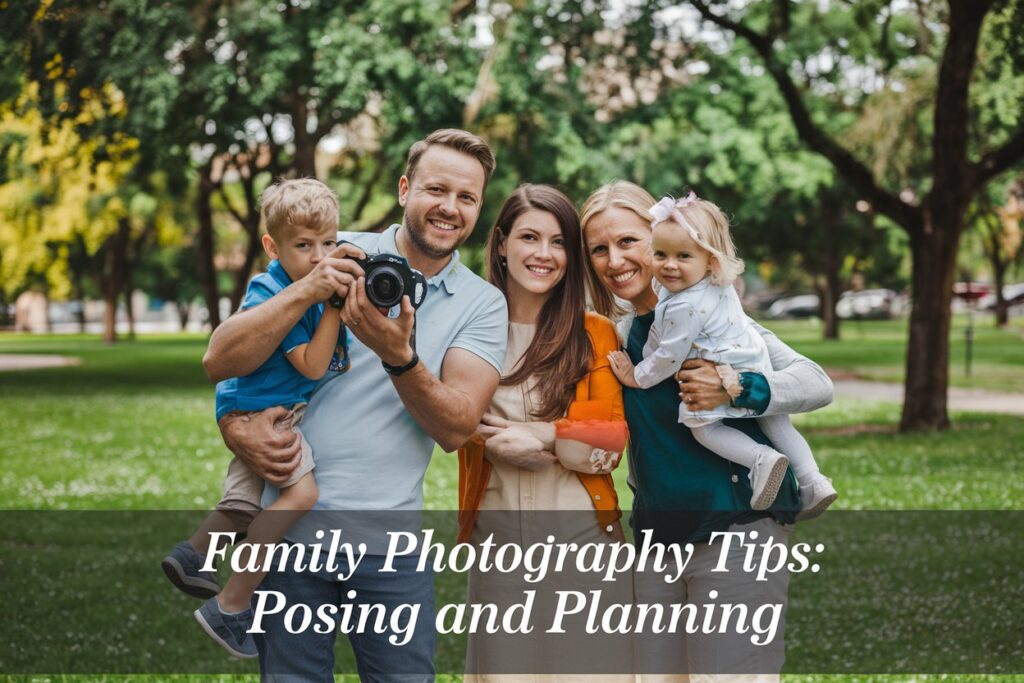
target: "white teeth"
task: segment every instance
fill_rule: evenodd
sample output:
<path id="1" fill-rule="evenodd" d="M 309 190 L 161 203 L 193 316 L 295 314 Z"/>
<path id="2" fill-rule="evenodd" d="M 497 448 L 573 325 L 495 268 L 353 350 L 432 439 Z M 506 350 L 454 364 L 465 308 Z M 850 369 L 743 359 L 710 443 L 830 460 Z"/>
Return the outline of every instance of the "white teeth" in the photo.
<path id="1" fill-rule="evenodd" d="M 617 275 L 612 278 L 614 282 L 620 283 L 624 282 L 630 279 L 636 272 L 635 270 Z"/>
<path id="2" fill-rule="evenodd" d="M 440 229 L 448 231 L 455 230 L 455 226 L 449 223 L 442 222 L 434 220 L 430 222 L 436 227 Z"/>
<path id="3" fill-rule="evenodd" d="M 538 274 L 546 275 L 550 273 L 554 269 L 550 268 L 533 266 L 527 266 L 527 269 Z"/>

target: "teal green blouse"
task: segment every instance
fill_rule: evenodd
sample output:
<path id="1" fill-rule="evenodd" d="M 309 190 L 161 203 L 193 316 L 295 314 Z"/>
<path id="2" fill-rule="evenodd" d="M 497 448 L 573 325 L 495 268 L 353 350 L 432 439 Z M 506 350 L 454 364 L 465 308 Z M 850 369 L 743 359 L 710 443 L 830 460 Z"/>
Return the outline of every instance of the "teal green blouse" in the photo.
<path id="1" fill-rule="evenodd" d="M 769 515 L 784 525 L 793 523 L 799 507 L 799 494 L 795 476 L 790 468 L 773 506 L 764 512 L 750 509 L 751 488 L 747 469 L 725 459 L 700 445 L 685 426 L 678 423 L 679 389 L 677 382 L 671 378 L 647 390 L 624 388 L 624 407 L 630 434 L 630 465 L 635 493 L 631 523 L 636 537 L 645 529 L 650 529 L 656 541 L 664 543 L 707 540 L 712 532 L 726 530 L 730 525 L 747 523 Z M 741 383 L 745 390 L 733 403 L 761 414 L 770 402 L 770 390 L 766 379 L 760 373 L 741 373 Z M 654 316 L 652 312 L 635 318 L 629 332 L 626 350 L 634 364 L 642 360 L 642 353 Z M 753 419 L 727 419 L 725 424 L 742 431 L 761 443 L 770 443 Z"/>

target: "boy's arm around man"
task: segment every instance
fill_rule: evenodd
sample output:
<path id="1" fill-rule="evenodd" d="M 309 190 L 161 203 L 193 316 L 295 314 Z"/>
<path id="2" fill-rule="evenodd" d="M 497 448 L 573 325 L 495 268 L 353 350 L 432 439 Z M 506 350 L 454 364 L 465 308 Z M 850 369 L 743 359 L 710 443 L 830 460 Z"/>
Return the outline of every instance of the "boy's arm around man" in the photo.
<path id="1" fill-rule="evenodd" d="M 203 365 L 209 379 L 214 382 L 251 373 L 266 361 L 311 306 L 327 299 L 334 294 L 344 297 L 362 270 L 356 262 L 346 256 L 364 257 L 363 251 L 351 243 L 338 246 L 306 276 L 258 306 L 233 314 L 214 331 L 203 359 Z M 222 417 L 219 423 L 225 444 L 264 480 L 277 485 L 286 482 L 301 459 L 300 437 L 290 430 L 277 431 L 276 423 L 290 411 L 282 407 L 269 409 L 253 415 Z"/>

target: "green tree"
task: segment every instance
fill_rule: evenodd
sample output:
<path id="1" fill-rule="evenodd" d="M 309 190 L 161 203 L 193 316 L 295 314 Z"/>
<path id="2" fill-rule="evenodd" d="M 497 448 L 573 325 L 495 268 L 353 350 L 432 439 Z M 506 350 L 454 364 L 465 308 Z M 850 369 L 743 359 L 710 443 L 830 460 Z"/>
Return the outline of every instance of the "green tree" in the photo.
<path id="1" fill-rule="evenodd" d="M 106 141 L 133 140 L 133 156 L 110 191 L 121 210 L 101 244 L 78 236 L 52 243 L 71 273 L 71 295 L 80 298 L 93 289 L 88 283 L 92 278 L 106 303 L 104 338 L 113 342 L 116 307 L 121 296 L 129 303 L 135 266 L 153 231 L 146 197 L 153 197 L 159 203 L 174 203 L 184 189 L 183 175 L 188 163 L 187 149 L 165 143 L 174 82 L 161 50 L 167 50 L 188 16 L 188 8 L 166 5 L 150 8 L 131 2 L 114 0 L 100 10 L 75 3 L 50 1 L 7 4 L 3 10 L 2 39 L 13 48 L 4 53 L 4 67 L 15 78 L 0 80 L 0 96 L 10 103 L 15 88 L 35 83 L 38 95 L 33 106 L 55 126 L 73 123 L 75 133 L 83 142 L 102 144 L 98 161 L 105 161 Z M 110 115 L 93 115 L 98 93 L 116 104 Z M 153 183 L 156 176 L 175 179 L 158 189 Z M 111 28 L 127 25 L 133 30 L 118 32 Z M 133 318 L 130 303 L 126 307 L 131 325 Z"/>
<path id="2" fill-rule="evenodd" d="M 473 85 L 465 64 L 475 62 L 479 53 L 470 44 L 475 31 L 467 11 L 449 12 L 448 3 L 371 0 L 339 3 L 324 1 L 270 5 L 250 0 L 220 0 L 150 5 L 124 0 L 92 5 L 50 0 L 5 9 L 3 35 L 18 47 L 0 58 L 31 79 L 40 80 L 52 55 L 63 55 L 69 96 L 48 91 L 42 109 L 71 117 L 80 105 L 76 92 L 110 83 L 123 94 L 127 112 L 117 129 L 140 140 L 139 161 L 125 191 L 154 195 L 146 180 L 158 168 L 170 177 L 167 193 L 193 205 L 194 241 L 204 293 L 213 326 L 219 322 L 220 279 L 216 266 L 219 226 L 234 221 L 242 233 L 241 257 L 232 273 L 229 295 L 236 305 L 259 255 L 258 192 L 276 176 L 326 174 L 315 165 L 317 146 L 331 133 L 348 140 L 369 129 L 369 137 L 339 170 L 344 183 L 361 189 L 352 197 L 343 196 L 343 205 L 366 225 L 382 224 L 399 213 L 390 190 L 378 193 L 380 180 L 399 170 L 409 143 L 429 128 L 460 124 L 464 100 Z M 140 229 L 111 244 L 131 256 L 150 232 Z M 363 218 L 367 206 L 380 211 L 377 217 Z"/>
<path id="3" fill-rule="evenodd" d="M 259 253 L 257 200 L 260 189 L 277 176 L 316 176 L 316 148 L 327 135 L 356 126 L 357 119 L 375 131 L 373 166 L 351 212 L 360 219 L 385 169 L 398 167 L 409 143 L 430 128 L 456 124 L 462 107 L 458 95 L 471 86 L 459 84 L 463 61 L 474 55 L 468 44 L 468 26 L 453 24 L 445 3 L 371 1 L 342 3 L 328 2 L 291 3 L 274 7 L 258 2 L 213 2 L 194 24 L 194 34 L 171 53 L 172 69 L 180 72 L 181 94 L 175 106 L 179 119 L 188 122 L 180 136 L 202 152 L 196 207 L 199 235 L 197 245 L 211 323 L 217 325 L 214 255 L 214 221 L 218 205 L 240 225 L 248 238 L 231 293 L 232 305 L 237 306 Z M 393 201 L 381 220 L 392 218 L 399 209 Z M 227 191 L 228 184 L 238 185 L 239 192 Z"/>
<path id="4" fill-rule="evenodd" d="M 986 74 L 986 68 L 978 68 L 978 43 L 986 23 L 1020 27 L 1024 6 L 1018 1 L 952 0 L 945 6 L 925 2 L 911 5 L 880 1 L 860 3 L 757 3 L 738 8 L 722 2 L 690 2 L 705 23 L 725 31 L 717 39 L 734 35 L 752 48 L 781 93 L 798 134 L 808 147 L 826 158 L 853 189 L 879 213 L 908 232 L 913 260 L 912 285 L 915 301 L 911 317 L 906 369 L 906 388 L 901 425 L 902 430 L 944 429 L 949 423 L 947 410 L 950 304 L 959 240 L 965 226 L 965 214 L 973 197 L 992 179 L 1019 162 L 1024 154 L 1024 129 L 1017 123 L 999 140 L 979 128 L 970 97 L 972 79 Z M 932 113 L 930 149 L 922 150 L 919 162 L 908 166 L 914 186 L 894 186 L 873 173 L 871 167 L 842 144 L 832 125 L 862 106 L 873 90 L 905 88 L 899 72 L 909 66 L 935 70 L 935 89 L 928 101 Z M 1020 32 L 1008 31 L 1004 40 L 1010 54 L 1020 60 Z M 1004 102 L 1020 121 L 1021 101 Z"/>
<path id="5" fill-rule="evenodd" d="M 692 54 L 688 67 L 696 75 L 668 88 L 649 105 L 640 105 L 618 117 L 619 129 L 607 150 L 624 174 L 657 193 L 679 194 L 689 188 L 720 205 L 731 218 L 740 254 L 752 269 L 755 261 L 767 259 L 789 271 L 802 270 L 807 274 L 795 279 L 816 288 L 821 299 L 825 338 L 838 338 L 840 326 L 834 307 L 853 268 L 869 259 L 876 249 L 878 232 L 869 216 L 855 210 L 856 197 L 825 160 L 807 150 L 800 141 L 781 100 L 766 75 L 750 72 L 750 56 L 741 49 L 707 62 L 698 51 Z"/>
<path id="6" fill-rule="evenodd" d="M 98 120 L 123 115 L 123 99 L 113 86 L 84 94 L 83 105 L 74 119 L 44 115 L 39 106 L 39 85 L 30 81 L 17 101 L 0 105 L 0 145 L 4 151 L 0 173 L 0 272 L 6 294 L 11 295 L 33 281 L 43 278 L 51 295 L 62 299 L 71 293 L 73 281 L 80 278 L 69 269 L 71 248 L 79 248 L 87 258 L 105 252 L 97 271 L 106 304 L 104 340 L 115 341 L 114 322 L 119 291 L 110 283 L 119 282 L 124 270 L 121 247 L 129 229 L 129 209 L 118 189 L 134 166 L 139 141 L 119 133 L 82 138 L 80 131 Z M 55 80 L 61 75 L 60 60 L 55 58 L 51 73 Z M 58 93 L 67 85 L 57 82 L 55 89 Z"/>

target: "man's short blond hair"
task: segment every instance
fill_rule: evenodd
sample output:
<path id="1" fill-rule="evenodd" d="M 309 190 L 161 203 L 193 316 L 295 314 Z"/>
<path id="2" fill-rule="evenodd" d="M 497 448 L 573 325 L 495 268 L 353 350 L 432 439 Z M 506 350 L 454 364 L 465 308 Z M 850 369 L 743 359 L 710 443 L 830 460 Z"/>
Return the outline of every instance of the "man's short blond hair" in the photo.
<path id="1" fill-rule="evenodd" d="M 295 228 L 303 226 L 319 232 L 328 230 L 337 231 L 339 224 L 339 204 L 335 193 L 323 183 L 313 178 L 283 179 L 265 189 L 260 198 L 260 205 L 267 232 L 275 241 L 286 237 Z"/>
<path id="2" fill-rule="evenodd" d="M 464 154 L 474 157 L 481 165 L 485 174 L 484 185 L 485 190 L 495 168 L 496 162 L 490 146 L 480 137 L 460 129 L 440 129 L 431 133 L 425 138 L 413 144 L 409 150 L 404 174 L 409 180 L 413 179 L 416 168 L 425 151 L 434 145 L 447 147 Z"/>

